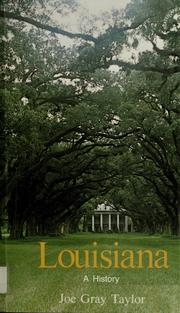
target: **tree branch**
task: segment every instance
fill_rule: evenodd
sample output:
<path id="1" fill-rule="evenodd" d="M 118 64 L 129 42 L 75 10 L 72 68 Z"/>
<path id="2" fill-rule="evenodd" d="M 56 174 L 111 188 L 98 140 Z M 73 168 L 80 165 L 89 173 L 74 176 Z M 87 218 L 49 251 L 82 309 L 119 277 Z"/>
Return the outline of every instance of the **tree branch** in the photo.
<path id="1" fill-rule="evenodd" d="M 156 44 L 151 40 L 150 41 L 153 46 L 154 51 L 158 53 L 159 55 L 164 56 L 171 56 L 180 58 L 180 50 L 176 49 L 178 50 L 172 49 L 174 50 L 166 49 L 162 49 L 158 48 Z"/>
<path id="2" fill-rule="evenodd" d="M 61 28 L 54 26 L 47 25 L 37 21 L 29 17 L 21 16 L 23 15 L 18 15 L 14 13 L 0 10 L 0 17 L 5 18 L 16 20 L 21 22 L 25 22 L 34 26 L 54 33 L 69 37 L 70 38 L 79 38 L 84 40 L 94 42 L 94 44 L 97 40 L 97 39 L 90 35 L 86 34 L 76 33 L 72 33 L 61 29 Z"/>
<path id="3" fill-rule="evenodd" d="M 172 66 L 168 68 L 164 68 L 156 66 L 146 66 L 140 63 L 133 64 L 131 63 L 125 62 L 121 60 L 111 60 L 111 61 L 106 63 L 106 65 L 107 69 L 110 65 L 116 65 L 123 68 L 127 68 L 138 71 L 151 72 L 155 72 L 163 74 L 170 75 L 180 72 L 180 65 Z"/>
<path id="4" fill-rule="evenodd" d="M 70 38 L 79 38 L 88 41 L 94 42 L 94 43 L 98 42 L 100 38 L 105 36 L 101 36 L 97 39 L 91 35 L 78 33 L 72 33 L 61 29 L 61 28 L 54 26 L 47 25 L 37 21 L 32 18 L 16 14 L 16 13 L 4 11 L 0 10 L 0 17 L 5 18 L 16 20 L 21 22 L 25 22 L 39 28 L 58 34 L 69 37 Z M 128 26 L 127 25 L 117 28 L 116 26 L 112 27 L 110 27 L 110 31 L 113 32 L 114 30 L 120 32 L 128 31 L 129 30 L 138 28 L 140 26 L 152 16 L 147 16 L 149 17 L 145 17 L 138 21 L 132 22 L 132 24 Z"/>

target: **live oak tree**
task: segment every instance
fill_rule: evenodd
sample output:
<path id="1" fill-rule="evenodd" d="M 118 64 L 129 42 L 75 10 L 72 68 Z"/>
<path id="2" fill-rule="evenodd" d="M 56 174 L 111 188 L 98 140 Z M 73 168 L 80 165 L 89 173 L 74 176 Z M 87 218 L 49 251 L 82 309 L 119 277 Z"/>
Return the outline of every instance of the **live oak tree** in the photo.
<path id="1" fill-rule="evenodd" d="M 138 129 L 131 143 L 132 158 L 136 158 L 137 162 L 131 172 L 131 176 L 138 177 L 142 179 L 152 187 L 165 211 L 169 218 L 171 225 L 172 233 L 177 234 L 179 231 L 179 148 L 179 125 L 178 112 L 179 108 L 178 87 L 178 81 L 174 78 L 169 77 L 166 83 L 166 91 L 162 86 L 164 82 L 163 78 L 154 75 L 152 82 L 152 76 L 143 76 L 137 73 L 132 73 L 132 77 L 127 80 L 129 80 L 125 88 L 127 96 L 124 94 L 125 104 L 124 111 L 129 110 L 125 117 L 129 116 L 135 122 Z"/>

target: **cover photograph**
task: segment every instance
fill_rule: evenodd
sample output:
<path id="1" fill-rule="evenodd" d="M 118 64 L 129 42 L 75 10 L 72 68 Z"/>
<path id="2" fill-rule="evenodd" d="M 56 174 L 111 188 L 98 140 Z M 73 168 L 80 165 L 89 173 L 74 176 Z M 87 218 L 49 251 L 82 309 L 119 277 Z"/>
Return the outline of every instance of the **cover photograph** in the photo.
<path id="1" fill-rule="evenodd" d="M 54 313 L 180 313 L 180 115 L 180 0 L 0 0 L 0 60 L 1 64 L 0 87 L 0 312 Z"/>

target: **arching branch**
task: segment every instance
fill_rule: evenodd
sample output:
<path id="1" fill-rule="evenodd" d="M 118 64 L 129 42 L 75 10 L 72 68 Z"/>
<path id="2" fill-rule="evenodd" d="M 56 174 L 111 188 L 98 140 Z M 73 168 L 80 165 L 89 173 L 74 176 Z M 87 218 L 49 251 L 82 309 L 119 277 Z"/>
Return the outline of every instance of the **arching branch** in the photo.
<path id="1" fill-rule="evenodd" d="M 2 18 L 6 18 L 16 20 L 21 22 L 25 22 L 34 26 L 51 32 L 65 36 L 73 39 L 74 38 L 79 38 L 87 41 L 96 42 L 97 40 L 97 39 L 90 35 L 86 34 L 76 33 L 72 33 L 61 29 L 61 28 L 54 26 L 47 25 L 37 21 L 32 18 L 23 16 L 22 15 L 18 15 L 15 13 L 4 11 L 0 10 L 0 17 Z"/>
<path id="2" fill-rule="evenodd" d="M 180 66 L 178 65 L 167 67 L 154 66 L 144 65 L 140 63 L 134 64 L 120 60 L 111 60 L 111 61 L 106 63 L 106 65 L 107 69 L 110 65 L 116 65 L 123 68 L 128 69 L 128 68 L 132 70 L 148 72 L 155 72 L 163 74 L 172 75 L 180 72 Z"/>

